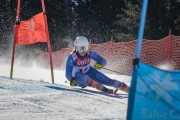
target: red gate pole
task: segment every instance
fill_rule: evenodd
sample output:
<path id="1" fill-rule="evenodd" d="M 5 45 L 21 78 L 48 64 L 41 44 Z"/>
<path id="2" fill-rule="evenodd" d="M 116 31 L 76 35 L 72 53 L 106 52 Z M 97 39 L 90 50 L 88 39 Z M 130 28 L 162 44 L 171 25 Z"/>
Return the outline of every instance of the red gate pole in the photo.
<path id="1" fill-rule="evenodd" d="M 171 47 L 171 29 L 169 29 L 168 42 L 168 61 L 169 65 L 171 61 L 170 51 Z"/>
<path id="2" fill-rule="evenodd" d="M 12 79 L 13 73 L 14 57 L 15 53 L 15 50 L 17 38 L 18 31 L 17 33 L 19 25 L 20 24 L 19 19 L 20 6 L 20 2 L 22 1 L 18 0 L 17 9 L 16 14 L 16 18 L 14 32 L 14 41 L 13 48 L 12 57 L 11 66 L 10 75 L 10 79 Z"/>
<path id="3" fill-rule="evenodd" d="M 54 85 L 54 75 L 53 70 L 52 57 L 51 47 L 49 34 L 48 29 L 47 19 L 46 14 L 45 7 L 44 0 L 41 0 L 42 4 L 43 13 L 45 14 L 43 14 L 45 22 L 45 28 L 47 37 L 48 41 L 47 39 L 48 43 L 48 49 L 50 57 L 50 61 L 51 71 L 52 82 Z"/>

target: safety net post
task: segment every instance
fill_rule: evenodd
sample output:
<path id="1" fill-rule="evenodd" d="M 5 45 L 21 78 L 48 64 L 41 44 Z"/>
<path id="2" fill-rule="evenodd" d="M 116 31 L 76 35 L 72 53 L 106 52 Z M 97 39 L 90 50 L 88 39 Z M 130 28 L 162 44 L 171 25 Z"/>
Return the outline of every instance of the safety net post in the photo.
<path id="1" fill-rule="evenodd" d="M 171 29 L 169 29 L 168 42 L 168 64 L 170 64 L 171 60 L 170 50 L 171 48 Z"/>

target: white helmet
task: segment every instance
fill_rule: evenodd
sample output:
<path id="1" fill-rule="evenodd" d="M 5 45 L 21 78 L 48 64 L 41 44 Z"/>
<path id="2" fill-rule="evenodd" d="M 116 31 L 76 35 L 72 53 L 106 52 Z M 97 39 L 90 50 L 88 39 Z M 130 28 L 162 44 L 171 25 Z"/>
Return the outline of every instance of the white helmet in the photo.
<path id="1" fill-rule="evenodd" d="M 87 38 L 83 36 L 79 36 L 75 39 L 74 44 L 74 46 L 77 52 L 84 52 L 82 51 L 87 52 L 89 49 L 89 42 Z"/>

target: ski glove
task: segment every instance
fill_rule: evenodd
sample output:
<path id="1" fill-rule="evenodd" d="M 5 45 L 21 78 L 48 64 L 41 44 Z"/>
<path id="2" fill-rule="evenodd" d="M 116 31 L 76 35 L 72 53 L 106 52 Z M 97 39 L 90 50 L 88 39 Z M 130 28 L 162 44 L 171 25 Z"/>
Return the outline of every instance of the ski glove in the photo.
<path id="1" fill-rule="evenodd" d="M 103 68 L 102 64 L 98 63 L 95 63 L 94 66 L 95 69 L 101 70 L 101 68 Z"/>
<path id="2" fill-rule="evenodd" d="M 77 86 L 77 82 L 75 78 L 73 76 L 70 82 L 70 86 Z"/>

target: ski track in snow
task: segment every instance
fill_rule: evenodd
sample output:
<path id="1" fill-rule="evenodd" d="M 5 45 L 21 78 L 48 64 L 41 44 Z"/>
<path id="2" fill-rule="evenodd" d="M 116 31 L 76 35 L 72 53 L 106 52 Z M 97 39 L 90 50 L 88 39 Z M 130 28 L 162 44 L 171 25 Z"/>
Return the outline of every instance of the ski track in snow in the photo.
<path id="1" fill-rule="evenodd" d="M 8 75 L 10 70 L 8 66 L 4 66 L 0 68 L 0 73 L 3 73 L 0 76 L 0 120 L 64 120 L 68 119 L 73 120 L 82 120 L 95 119 L 102 120 L 106 119 L 115 120 L 126 120 L 127 104 L 127 94 L 119 92 L 118 96 L 111 95 L 101 92 L 97 91 L 94 89 L 87 87 L 83 89 L 76 87 L 70 87 L 65 81 L 64 71 L 59 70 L 55 71 L 55 84 L 51 84 L 50 70 L 46 70 L 34 68 L 29 69 L 21 68 L 15 68 L 17 71 L 14 75 L 13 79 L 10 79 Z M 124 78 L 124 82 L 129 84 L 130 78 L 126 76 L 119 76 L 120 79 Z M 117 75 L 108 75 L 112 78 L 117 78 Z M 40 77 L 35 76 L 37 72 Z M 59 79 L 64 79 L 60 81 Z M 59 78 L 57 81 L 56 78 Z"/>

